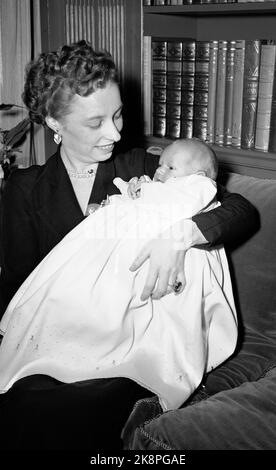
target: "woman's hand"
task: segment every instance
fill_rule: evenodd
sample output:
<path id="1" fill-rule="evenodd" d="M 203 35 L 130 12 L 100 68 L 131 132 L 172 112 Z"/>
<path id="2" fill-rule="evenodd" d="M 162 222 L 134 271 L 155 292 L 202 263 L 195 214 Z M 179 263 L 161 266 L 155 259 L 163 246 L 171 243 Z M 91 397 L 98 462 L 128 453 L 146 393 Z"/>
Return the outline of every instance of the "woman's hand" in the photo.
<path id="1" fill-rule="evenodd" d="M 195 223 L 191 220 L 185 220 L 179 222 L 164 233 L 157 239 L 152 240 L 145 245 L 130 267 L 130 271 L 135 271 L 141 267 L 146 260 L 149 260 L 149 269 L 145 285 L 141 297 L 142 301 L 147 300 L 150 296 L 154 299 L 159 299 L 163 296 L 174 291 L 173 286 L 174 282 L 181 282 L 182 286 L 177 292 L 177 294 L 181 293 L 184 289 L 185 285 L 185 276 L 184 269 L 185 253 L 191 246 L 203 244 L 207 242 Z"/>
<path id="2" fill-rule="evenodd" d="M 184 263 L 185 251 L 175 249 L 175 243 L 170 239 L 155 239 L 146 244 L 130 267 L 131 272 L 139 269 L 146 260 L 149 259 L 149 269 L 145 285 L 141 296 L 141 300 L 147 300 L 150 296 L 154 299 L 159 299 L 163 296 L 173 291 L 173 285 L 176 281 L 182 284 L 177 293 L 179 293 L 183 291 L 185 284 Z"/>

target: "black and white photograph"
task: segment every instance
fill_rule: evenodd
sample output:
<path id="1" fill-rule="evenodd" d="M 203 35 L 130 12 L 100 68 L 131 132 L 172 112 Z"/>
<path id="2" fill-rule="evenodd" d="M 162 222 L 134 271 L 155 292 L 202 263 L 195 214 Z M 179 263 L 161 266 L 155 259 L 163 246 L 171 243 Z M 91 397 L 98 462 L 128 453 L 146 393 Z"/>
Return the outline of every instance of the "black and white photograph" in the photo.
<path id="1" fill-rule="evenodd" d="M 276 0 L 0 0 L 0 449 L 4 469 L 12 465 L 44 465 L 105 466 L 131 468 L 135 465 L 213 465 L 264 464 L 273 454 L 255 451 L 276 451 Z"/>

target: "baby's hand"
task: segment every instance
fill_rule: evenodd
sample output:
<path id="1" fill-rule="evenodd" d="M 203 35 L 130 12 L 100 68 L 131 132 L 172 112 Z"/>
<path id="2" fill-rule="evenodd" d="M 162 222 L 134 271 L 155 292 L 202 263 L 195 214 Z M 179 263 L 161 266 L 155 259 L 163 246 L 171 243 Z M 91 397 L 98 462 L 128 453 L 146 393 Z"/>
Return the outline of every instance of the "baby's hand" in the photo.
<path id="1" fill-rule="evenodd" d="M 144 175 L 139 178 L 138 177 L 134 177 L 130 179 L 128 189 L 127 191 L 130 198 L 135 199 L 140 197 L 141 189 L 141 184 L 143 183 L 147 183 L 151 181 L 149 177 L 145 175 Z"/>
<path id="2" fill-rule="evenodd" d="M 127 192 L 129 197 L 133 199 L 140 198 L 141 184 L 139 181 L 138 177 L 134 177 L 132 178 L 131 178 L 128 184 L 128 187 Z"/>

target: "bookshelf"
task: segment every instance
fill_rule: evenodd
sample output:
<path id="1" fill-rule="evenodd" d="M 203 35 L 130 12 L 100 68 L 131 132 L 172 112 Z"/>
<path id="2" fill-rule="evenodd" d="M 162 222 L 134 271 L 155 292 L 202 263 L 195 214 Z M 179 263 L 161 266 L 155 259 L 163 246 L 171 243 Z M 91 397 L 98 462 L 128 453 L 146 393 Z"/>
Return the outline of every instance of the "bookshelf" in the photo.
<path id="1" fill-rule="evenodd" d="M 228 41 L 236 39 L 252 40 L 257 38 L 261 40 L 266 39 L 276 40 L 276 2 L 249 2 L 245 3 L 212 4 L 164 6 L 143 6 L 143 35 L 157 38 L 193 38 L 197 41 L 223 40 Z M 258 177 L 276 179 L 276 153 L 272 152 L 245 149 L 228 146 L 213 145 L 220 162 L 220 166 L 226 170 Z M 145 145 L 151 145 L 163 148 L 170 143 L 171 139 L 164 137 L 145 136 Z"/>

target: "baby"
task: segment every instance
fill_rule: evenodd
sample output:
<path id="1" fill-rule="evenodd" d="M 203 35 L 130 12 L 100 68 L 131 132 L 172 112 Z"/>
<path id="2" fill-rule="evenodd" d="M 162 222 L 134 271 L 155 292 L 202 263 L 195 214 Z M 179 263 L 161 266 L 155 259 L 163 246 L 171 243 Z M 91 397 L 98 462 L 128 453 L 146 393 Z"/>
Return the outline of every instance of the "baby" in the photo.
<path id="1" fill-rule="evenodd" d="M 218 164 L 216 156 L 212 149 L 202 141 L 195 138 L 189 139 L 180 139 L 167 146 L 161 155 L 159 162 L 159 166 L 154 175 L 153 181 L 158 181 L 164 183 L 170 178 L 176 178 L 196 174 L 208 177 L 213 180 L 216 179 L 218 171 Z M 129 181 L 128 194 L 133 199 L 140 197 L 141 189 L 141 184 L 152 182 L 148 176 L 143 176 L 139 178 L 135 177 Z"/>

